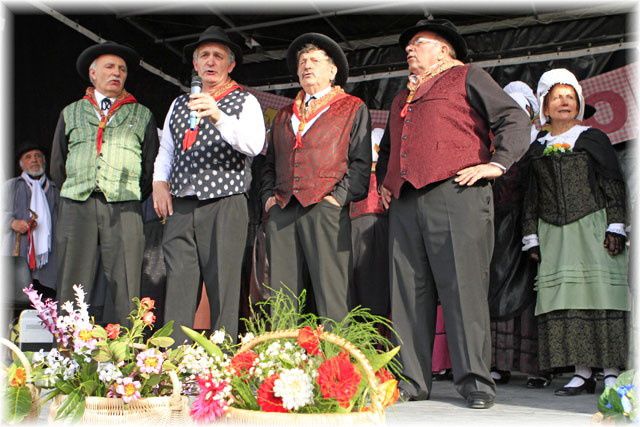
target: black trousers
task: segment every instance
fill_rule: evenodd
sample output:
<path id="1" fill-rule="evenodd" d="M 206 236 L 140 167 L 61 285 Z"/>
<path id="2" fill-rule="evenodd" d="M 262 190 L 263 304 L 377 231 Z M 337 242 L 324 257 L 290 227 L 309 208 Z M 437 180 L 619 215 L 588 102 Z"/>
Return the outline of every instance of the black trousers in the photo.
<path id="1" fill-rule="evenodd" d="M 431 388 L 431 362 L 438 295 L 442 305 L 456 390 L 464 397 L 476 390 L 495 395 L 495 385 L 490 375 L 491 350 L 489 310 L 487 300 L 489 281 L 489 268 L 493 247 L 493 195 L 489 185 L 466 187 L 460 187 L 451 179 L 416 190 L 406 183 L 399 198 L 392 201 L 389 214 L 391 298 L 393 323 L 402 340 L 401 357 L 407 382 L 402 382 L 401 387 L 418 399 L 428 398 Z"/>
<path id="2" fill-rule="evenodd" d="M 324 200 L 304 208 L 296 199 L 292 199 L 288 205 L 283 209 L 276 205 L 269 210 L 269 218 L 266 229 L 267 239 L 267 254 L 270 264 L 270 286 L 274 289 L 280 289 L 285 285 L 297 295 L 305 288 L 304 278 L 307 272 L 310 278 L 318 314 L 339 321 L 348 313 L 348 291 L 352 261 L 351 256 L 351 234 L 350 221 L 347 208 L 336 206 Z"/>
<path id="3" fill-rule="evenodd" d="M 216 330 L 223 327 L 233 339 L 237 339 L 242 262 L 246 244 L 248 225 L 248 212 L 246 195 L 241 194 L 218 199 L 201 201 L 190 198 L 173 198 L 174 213 L 167 220 L 163 237 L 163 251 L 167 274 L 164 321 L 175 320 L 173 336 L 179 345 L 186 337 L 178 325 L 193 326 L 195 312 L 202 279 L 205 285 L 210 306 L 212 328 Z"/>
<path id="4" fill-rule="evenodd" d="M 84 203 L 61 197 L 56 229 L 55 246 L 58 262 L 58 295 L 60 301 L 74 300 L 73 284 L 82 284 L 88 297 L 92 295 L 98 268 L 98 260 L 101 260 L 109 295 L 113 297 L 114 318 L 102 318 L 103 322 L 119 322 L 126 325 L 128 315 L 132 308 L 131 298 L 140 296 L 141 267 L 145 241 L 143 231 L 142 210 L 140 201 L 117 202 L 111 203 L 107 202 L 102 193 L 94 193 Z"/>

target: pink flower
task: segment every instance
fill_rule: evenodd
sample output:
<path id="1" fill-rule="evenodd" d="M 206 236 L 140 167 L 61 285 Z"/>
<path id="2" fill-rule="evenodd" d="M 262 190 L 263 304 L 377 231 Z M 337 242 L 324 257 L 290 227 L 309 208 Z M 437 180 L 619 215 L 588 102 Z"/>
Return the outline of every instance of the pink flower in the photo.
<path id="1" fill-rule="evenodd" d="M 121 328 L 120 324 L 112 324 L 110 323 L 106 325 L 105 329 L 107 333 L 107 337 L 110 339 L 117 339 L 120 333 L 120 328 Z"/>
<path id="2" fill-rule="evenodd" d="M 145 297 L 141 299 L 140 303 L 141 307 L 145 309 L 145 311 L 148 311 L 154 309 L 155 305 L 155 301 L 152 299 L 148 297 Z"/>
<path id="3" fill-rule="evenodd" d="M 156 320 L 156 316 L 151 311 L 147 311 L 142 317 L 142 319 L 143 323 L 147 326 L 150 326 L 154 324 Z"/>
<path id="4" fill-rule="evenodd" d="M 198 381 L 200 389 L 200 393 L 192 405 L 190 415 L 195 421 L 203 423 L 209 423 L 222 416 L 229 406 L 228 399 L 230 387 L 227 382 L 215 380 L 210 375 L 199 376 Z"/>
<path id="5" fill-rule="evenodd" d="M 23 292 L 28 296 L 32 306 L 36 309 L 38 317 L 39 317 L 43 324 L 55 338 L 58 343 L 65 347 L 68 345 L 68 338 L 64 332 L 57 325 L 58 314 L 57 311 L 57 303 L 49 298 L 43 303 L 40 296 L 37 291 L 33 289 L 32 283 L 28 288 L 23 288 Z"/>
<path id="6" fill-rule="evenodd" d="M 129 403 L 140 398 L 141 397 L 140 392 L 141 384 L 139 381 L 135 381 L 130 377 L 116 379 L 117 383 L 115 391 L 119 398 L 120 396 L 125 403 Z"/>
<path id="7" fill-rule="evenodd" d="M 156 349 L 152 348 L 142 352 L 137 355 L 137 366 L 140 367 L 140 372 L 145 373 L 154 374 L 160 374 L 164 360 L 164 355 Z"/>

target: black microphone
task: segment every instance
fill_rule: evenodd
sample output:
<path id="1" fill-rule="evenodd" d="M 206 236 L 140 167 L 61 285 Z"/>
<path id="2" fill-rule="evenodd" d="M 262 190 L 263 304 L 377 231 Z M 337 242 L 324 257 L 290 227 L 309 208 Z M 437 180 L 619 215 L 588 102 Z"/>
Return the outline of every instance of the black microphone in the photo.
<path id="1" fill-rule="evenodd" d="M 202 92 L 202 79 L 196 75 L 192 77 L 190 93 L 195 94 Z M 195 111 L 191 111 L 189 115 L 189 130 L 195 130 L 198 123 L 199 119 Z"/>

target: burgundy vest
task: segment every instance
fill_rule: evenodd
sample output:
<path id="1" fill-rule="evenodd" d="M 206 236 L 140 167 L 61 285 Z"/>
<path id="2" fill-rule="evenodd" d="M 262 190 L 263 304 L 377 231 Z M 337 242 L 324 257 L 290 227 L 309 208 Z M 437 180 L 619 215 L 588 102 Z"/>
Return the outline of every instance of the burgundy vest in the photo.
<path id="1" fill-rule="evenodd" d="M 271 142 L 275 152 L 275 163 L 276 181 L 274 191 L 277 202 L 281 207 L 286 206 L 293 195 L 305 207 L 318 202 L 330 193 L 347 172 L 350 137 L 356 113 L 363 103 L 360 99 L 349 95 L 331 105 L 329 109 L 322 114 L 318 118 L 302 137 L 302 147 L 294 150 L 295 136 L 291 123 L 292 104 L 281 109 L 274 120 Z"/>
<path id="2" fill-rule="evenodd" d="M 488 129 L 486 122 L 468 102 L 466 90 L 466 79 L 469 65 L 453 67 L 421 85 L 409 107 L 405 118 L 400 118 L 400 112 L 404 105 L 408 91 L 403 90 L 395 98 L 390 109 L 389 122 L 391 141 L 391 149 L 384 184 L 393 194 L 395 198 L 399 197 L 401 186 L 407 181 L 417 188 L 452 177 L 462 168 L 490 161 Z"/>

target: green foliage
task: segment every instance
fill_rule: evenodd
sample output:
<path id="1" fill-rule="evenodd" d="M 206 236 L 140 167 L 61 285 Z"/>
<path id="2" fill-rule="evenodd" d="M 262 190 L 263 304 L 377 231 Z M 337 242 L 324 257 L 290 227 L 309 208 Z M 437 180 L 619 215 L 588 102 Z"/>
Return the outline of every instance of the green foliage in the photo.
<path id="1" fill-rule="evenodd" d="M 616 421 L 625 421 L 638 422 L 637 386 L 634 383 L 635 370 L 629 370 L 620 374 L 612 387 L 607 387 L 600 396 L 597 403 L 598 409 L 603 415 L 605 419 Z"/>
<path id="2" fill-rule="evenodd" d="M 210 355 L 216 357 L 222 357 L 222 352 L 220 348 L 204 335 L 199 333 L 188 327 L 181 325 L 181 327 L 186 336 L 199 345 Z"/>
<path id="3" fill-rule="evenodd" d="M 3 420 L 7 423 L 17 423 L 22 421 L 30 412 L 32 405 L 32 400 L 30 391 L 27 386 L 22 386 L 20 387 L 7 387 L 5 391 L 5 407 Z"/>

